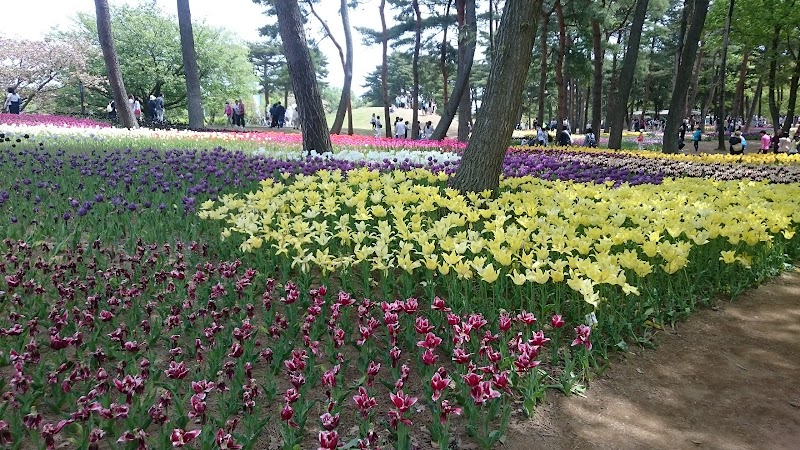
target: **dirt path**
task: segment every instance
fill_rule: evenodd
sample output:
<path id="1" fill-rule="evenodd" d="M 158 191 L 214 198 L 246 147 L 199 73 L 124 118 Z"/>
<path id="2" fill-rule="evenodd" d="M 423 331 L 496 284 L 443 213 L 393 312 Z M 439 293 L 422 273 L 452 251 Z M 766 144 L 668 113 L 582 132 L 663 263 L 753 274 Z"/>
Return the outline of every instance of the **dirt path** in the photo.
<path id="1" fill-rule="evenodd" d="M 575 397 L 567 398 L 551 392 L 532 422 L 514 426 L 505 447 L 513 450 L 610 448 L 619 449 L 800 449 L 800 269 L 783 275 L 756 289 L 751 289 L 732 302 L 722 301 L 714 308 L 700 311 L 690 319 L 658 337 L 658 348 L 654 350 L 631 349 L 625 360 L 614 363 L 604 376 L 592 382 L 584 398 Z"/>

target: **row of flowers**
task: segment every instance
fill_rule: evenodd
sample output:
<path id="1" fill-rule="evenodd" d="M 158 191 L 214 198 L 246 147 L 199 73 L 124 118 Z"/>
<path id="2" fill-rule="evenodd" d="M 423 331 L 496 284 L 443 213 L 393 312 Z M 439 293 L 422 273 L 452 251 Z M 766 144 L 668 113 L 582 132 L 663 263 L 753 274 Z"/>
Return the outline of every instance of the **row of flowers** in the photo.
<path id="1" fill-rule="evenodd" d="M 743 269 L 764 265 L 764 259 L 800 245 L 800 184 L 783 185 L 779 188 L 765 182 L 722 182 L 700 179 L 665 180 L 663 184 L 613 187 L 614 183 L 594 185 L 525 177 L 503 179 L 496 198 L 489 193 L 463 195 L 445 186 L 449 176 L 421 169 L 383 173 L 361 169 L 345 173 L 322 171 L 283 182 L 263 180 L 258 191 L 223 196 L 217 201 L 203 202 L 199 216 L 222 224 L 221 239 L 233 239 L 244 252 L 255 252 L 288 274 L 291 268 L 305 274 L 320 270 L 324 279 L 335 274 L 344 286 L 371 292 L 374 279 L 379 278 L 378 291 L 385 297 L 412 295 L 422 284 L 427 293 L 442 292 L 471 304 L 486 302 L 494 308 L 513 308 L 530 304 L 533 286 L 543 286 L 542 294 L 557 305 L 569 303 L 564 313 L 573 321 L 607 303 L 612 311 L 651 286 L 657 286 L 675 273 L 713 268 L 713 274 L 703 275 L 719 282 Z"/>
<path id="2" fill-rule="evenodd" d="M 207 245 L 198 242 L 155 245 L 139 241 L 131 254 L 98 241 L 62 250 L 5 239 L 0 266 L 0 289 L 5 297 L 0 315 L 0 363 L 8 378 L 1 385 L 0 446 L 28 443 L 36 448 L 158 448 L 181 447 L 232 449 L 273 447 L 335 449 L 349 440 L 352 448 L 412 448 L 411 440 L 433 442 L 443 450 L 468 436 L 483 449 L 500 443 L 517 400 L 529 415 L 549 384 L 569 392 L 581 378 L 573 373 L 588 365 L 593 338 L 591 327 L 577 323 L 573 332 L 558 313 L 541 320 L 526 310 L 505 311 L 492 317 L 455 308 L 443 298 L 374 301 L 320 286 L 305 288 L 290 281 L 279 283 L 238 260 L 214 262 L 207 258 Z M 544 368 L 566 363 L 567 374 L 554 375 Z M 46 260 L 41 254 L 56 251 L 58 259 Z M 280 435 L 264 433 L 267 429 L 280 429 Z"/>

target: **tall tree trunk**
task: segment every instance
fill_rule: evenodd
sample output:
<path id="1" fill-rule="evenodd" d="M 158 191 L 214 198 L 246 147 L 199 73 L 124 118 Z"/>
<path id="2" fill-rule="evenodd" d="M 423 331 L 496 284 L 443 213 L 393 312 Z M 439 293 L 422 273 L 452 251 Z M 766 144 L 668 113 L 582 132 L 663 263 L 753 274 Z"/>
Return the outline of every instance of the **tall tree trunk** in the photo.
<path id="1" fill-rule="evenodd" d="M 782 128 L 783 135 L 788 137 L 789 135 L 790 128 L 793 123 L 797 102 L 797 96 L 798 86 L 800 83 L 800 49 L 798 49 L 798 54 L 795 60 L 795 66 L 790 80 L 788 102 L 788 108 L 783 127 Z"/>
<path id="2" fill-rule="evenodd" d="M 750 129 L 752 122 L 752 117 L 754 116 L 756 104 L 758 101 L 760 104 L 760 99 L 762 95 L 763 85 L 763 75 L 759 77 L 756 88 L 755 94 L 749 107 L 747 113 L 746 121 L 744 129 L 744 133 L 747 133 Z"/>
<path id="3" fill-rule="evenodd" d="M 717 106 L 718 126 L 717 124 L 718 138 L 718 151 L 725 151 L 726 145 L 724 121 L 725 115 L 725 98 L 727 61 L 727 49 L 729 42 L 730 27 L 734 8 L 734 0 L 730 0 L 725 29 L 724 29 L 720 71 L 719 96 L 719 102 Z"/>
<path id="4" fill-rule="evenodd" d="M 541 57 L 540 68 L 539 91 L 538 101 L 537 120 L 542 127 L 545 127 L 544 120 L 544 115 L 547 79 L 548 59 L 548 47 L 547 36 L 550 14 L 542 12 L 542 17 L 541 34 L 540 38 L 541 42 Z"/>
<path id="5" fill-rule="evenodd" d="M 702 41 L 699 52 L 692 75 L 691 85 L 687 100 L 687 108 L 686 117 L 693 117 L 692 111 L 696 105 L 696 99 L 703 59 L 705 55 L 705 43 Z"/>
<path id="6" fill-rule="evenodd" d="M 686 33 L 686 37 L 677 71 L 678 80 L 686 80 L 690 78 L 693 69 L 699 41 L 704 26 L 710 0 L 695 0 L 692 9 L 691 23 Z M 688 83 L 678 82 L 673 90 L 663 138 L 663 152 L 668 153 L 676 153 L 678 149 L 678 130 L 683 120 L 683 115 L 686 109 L 686 96 L 688 89 Z"/>
<path id="7" fill-rule="evenodd" d="M 333 124 L 330 131 L 331 134 L 341 134 L 344 119 L 350 105 L 351 89 L 353 74 L 353 47 L 351 29 L 349 19 L 349 9 L 347 4 L 347 0 L 341 0 L 340 9 L 340 14 L 344 31 L 346 52 L 343 49 L 332 33 L 327 23 L 316 11 L 311 0 L 306 1 L 312 13 L 322 25 L 326 34 L 331 40 L 338 52 L 344 75 L 342 91 Z"/>
<path id="8" fill-rule="evenodd" d="M 614 149 L 621 149 L 623 125 L 625 113 L 633 81 L 641 36 L 642 28 L 646 17 L 647 7 L 650 0 L 637 0 L 632 21 L 630 33 L 628 37 L 627 49 L 621 71 L 619 82 L 617 98 L 613 109 L 609 112 L 609 116 L 611 124 L 611 131 L 609 139 L 609 148 Z"/>
<path id="9" fill-rule="evenodd" d="M 677 82 L 677 70 L 680 64 L 683 48 L 686 42 L 686 30 L 690 19 L 693 13 L 694 4 L 692 0 L 684 0 L 684 6 L 682 9 L 677 46 L 675 56 L 676 61 L 674 66 L 672 87 L 673 91 Z"/>
<path id="10" fill-rule="evenodd" d="M 593 61 L 594 68 L 592 92 L 592 109 L 591 128 L 599 137 L 600 130 L 602 101 L 603 69 L 604 55 L 601 38 L 601 30 L 599 21 L 596 17 L 592 22 Z"/>
<path id="11" fill-rule="evenodd" d="M 655 35 L 653 35 L 650 46 L 649 59 L 647 73 L 647 78 L 645 83 L 642 103 L 641 107 L 640 124 L 640 128 L 644 128 L 641 124 L 645 121 L 646 111 L 650 98 L 650 93 L 652 81 L 652 75 L 654 70 L 653 63 L 653 59 L 655 44 Z"/>
<path id="12" fill-rule="evenodd" d="M 450 97 L 445 107 L 444 113 L 433 133 L 432 139 L 439 140 L 444 139 L 466 91 L 469 97 L 469 82 L 471 70 L 473 64 L 476 45 L 477 26 L 476 5 L 476 0 L 456 0 L 456 4 L 459 18 L 459 59 L 456 80 Z M 466 123 L 459 118 L 459 130 L 463 122 L 468 124 L 468 117 Z"/>
<path id="13" fill-rule="evenodd" d="M 739 76 L 738 78 L 732 111 L 732 115 L 734 119 L 740 116 L 740 112 L 744 96 L 745 85 L 750 54 L 749 48 L 743 51 L 743 60 L 739 69 Z"/>
<path id="14" fill-rule="evenodd" d="M 489 61 L 491 64 L 491 57 L 494 52 L 494 22 L 493 18 L 494 14 L 494 0 L 489 0 L 488 3 L 489 10 L 488 15 L 488 24 L 489 32 L 488 49 Z"/>
<path id="15" fill-rule="evenodd" d="M 440 57 L 440 68 L 443 80 L 443 103 L 448 104 L 448 82 L 447 61 L 446 57 L 447 53 L 447 38 L 450 10 L 453 0 L 447 0 L 447 4 L 445 14 L 445 19 L 443 29 L 443 34 Z"/>
<path id="16" fill-rule="evenodd" d="M 353 120 L 352 107 L 352 103 L 351 99 L 348 103 L 348 112 L 347 116 L 348 124 L 348 135 L 352 135 L 354 134 L 353 127 Z"/>
<path id="17" fill-rule="evenodd" d="M 418 0 L 412 0 L 412 5 L 415 15 L 415 44 L 412 65 L 413 82 L 412 95 L 412 105 L 413 109 L 412 118 L 412 126 L 411 133 L 412 139 L 418 139 L 419 135 L 418 110 L 419 112 L 419 57 L 421 41 L 421 15 Z M 346 0 L 341 1 L 346 2 Z"/>
<path id="18" fill-rule="evenodd" d="M 381 73 L 382 93 L 384 109 L 384 120 L 385 138 L 392 138 L 392 126 L 390 119 L 388 88 L 388 37 L 385 14 L 385 6 L 386 0 L 381 0 L 379 8 L 382 30 L 382 66 Z"/>
<path id="19" fill-rule="evenodd" d="M 460 167 L 451 181 L 451 185 L 462 192 L 496 191 L 498 187 L 504 159 L 514 127 L 514 121 L 522 101 L 522 93 L 532 56 L 532 50 L 536 29 L 535 21 L 540 7 L 540 0 L 507 0 L 498 30 L 495 56 L 490 71 L 481 109 L 478 115 L 473 136 L 463 154 Z"/>
<path id="20" fill-rule="evenodd" d="M 107 0 L 95 0 L 97 28 L 98 30 L 98 37 L 101 48 L 118 117 L 123 127 L 130 128 L 137 128 L 138 124 L 134 116 L 125 88 L 121 73 L 111 29 L 111 21 L 110 12 Z"/>
<path id="21" fill-rule="evenodd" d="M 187 89 L 188 112 L 189 126 L 192 129 L 199 129 L 204 127 L 204 113 L 202 103 L 202 94 L 200 84 L 199 73 L 192 27 L 189 0 L 177 0 L 177 8 L 180 36 L 185 78 Z"/>
<path id="22" fill-rule="evenodd" d="M 701 118 L 702 130 L 705 131 L 705 119 L 707 114 L 709 110 L 709 106 L 712 105 L 715 98 L 717 86 L 719 80 L 718 73 L 719 69 L 716 63 L 718 52 L 713 55 L 711 67 L 716 69 L 712 76 L 712 84 L 710 88 L 708 96 L 703 100 L 700 111 L 701 111 Z"/>
<path id="23" fill-rule="evenodd" d="M 615 109 L 618 79 L 618 73 L 617 69 L 618 65 L 618 55 L 616 51 L 612 54 L 612 66 L 610 76 L 610 81 L 608 91 L 606 111 L 605 131 L 609 132 L 611 127 L 611 120 L 610 113 Z M 622 42 L 623 30 L 620 30 L 617 34 L 617 42 Z"/>
<path id="24" fill-rule="evenodd" d="M 302 131 L 303 141 L 303 150 L 308 151 L 314 150 L 320 153 L 331 151 L 332 147 L 325 114 L 314 68 L 305 35 L 301 13 L 297 0 L 284 0 L 274 3 L 275 11 L 278 21 L 279 29 L 290 74 L 295 98 L 303 121 Z"/>
<path id="25" fill-rule="evenodd" d="M 555 75 L 558 94 L 557 103 L 557 134 L 560 134 L 564 127 L 563 123 L 566 118 L 566 87 L 564 77 L 563 69 L 566 47 L 566 27 L 561 0 L 556 0 L 556 12 L 558 20 L 559 49 L 556 61 Z"/>

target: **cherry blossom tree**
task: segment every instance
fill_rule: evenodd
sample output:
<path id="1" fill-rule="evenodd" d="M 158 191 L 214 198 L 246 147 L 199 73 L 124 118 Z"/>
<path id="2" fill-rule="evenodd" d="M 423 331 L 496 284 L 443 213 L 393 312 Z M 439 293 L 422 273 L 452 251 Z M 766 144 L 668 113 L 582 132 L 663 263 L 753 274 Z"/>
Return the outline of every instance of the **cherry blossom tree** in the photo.
<path id="1" fill-rule="evenodd" d="M 38 103 L 46 103 L 59 89 L 68 88 L 70 81 L 80 80 L 88 86 L 100 82 L 86 73 L 86 64 L 89 46 L 79 41 L 33 40 L 16 40 L 0 36 L 0 87 L 14 87 L 23 99 L 21 107 L 23 111 L 35 97 Z"/>

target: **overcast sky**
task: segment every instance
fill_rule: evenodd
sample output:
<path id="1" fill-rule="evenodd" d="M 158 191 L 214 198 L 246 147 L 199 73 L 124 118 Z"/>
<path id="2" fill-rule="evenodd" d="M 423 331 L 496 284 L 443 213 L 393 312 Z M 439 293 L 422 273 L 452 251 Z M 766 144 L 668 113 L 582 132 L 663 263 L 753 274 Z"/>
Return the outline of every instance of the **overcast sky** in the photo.
<path id="1" fill-rule="evenodd" d="M 1 33 L 8 37 L 35 39 L 41 38 L 55 28 L 67 29 L 70 25 L 72 17 L 78 12 L 94 13 L 94 0 L 29 0 L 19 1 L 5 0 L 3 4 Z M 258 29 L 271 20 L 263 14 L 263 7 L 250 0 L 190 0 L 193 22 L 203 21 L 210 25 L 230 29 L 246 42 L 259 40 Z M 381 58 L 379 46 L 364 47 L 361 35 L 355 31 L 356 26 L 379 27 L 378 0 L 365 0 L 357 11 L 351 10 L 351 24 L 353 28 L 354 50 L 354 68 L 353 91 L 358 94 L 365 92 L 361 86 L 366 75 L 379 63 Z M 329 39 L 325 39 L 319 46 L 327 56 L 329 73 L 327 80 L 333 86 L 342 87 L 343 75 L 337 51 Z M 326 19 L 337 38 L 343 44 L 343 34 L 338 12 L 340 0 L 322 0 L 317 12 Z M 173 15 L 177 14 L 175 0 L 156 0 L 162 9 Z M 138 4 L 139 0 L 109 0 L 110 5 L 125 4 Z M 316 22 L 311 22 L 310 27 L 314 30 L 321 29 Z"/>

